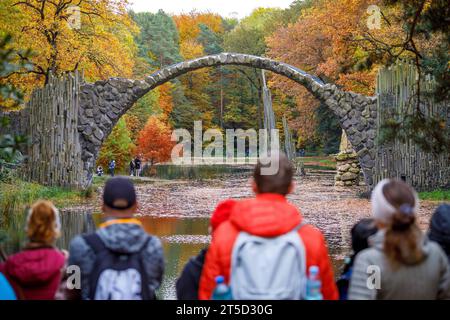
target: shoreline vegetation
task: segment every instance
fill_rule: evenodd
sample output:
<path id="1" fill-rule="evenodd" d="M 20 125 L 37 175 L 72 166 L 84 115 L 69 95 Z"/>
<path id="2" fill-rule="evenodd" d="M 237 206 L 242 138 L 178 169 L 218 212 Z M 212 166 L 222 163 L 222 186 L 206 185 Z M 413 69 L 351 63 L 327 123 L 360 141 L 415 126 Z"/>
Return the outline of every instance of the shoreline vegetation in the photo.
<path id="1" fill-rule="evenodd" d="M 101 188 L 109 177 L 110 176 L 94 177 L 94 183 L 88 190 L 73 190 L 57 187 L 49 187 L 17 179 L 13 182 L 0 182 L 0 209 L 2 213 L 17 210 L 22 210 L 38 199 L 45 199 L 54 202 L 56 206 L 62 208 L 82 204 L 96 197 L 96 193 L 100 192 Z M 433 191 L 419 192 L 419 198 L 422 200 L 437 202 L 450 201 L 450 189 L 438 189 Z M 306 168 L 314 171 L 317 166 L 327 170 L 331 161 L 325 159 L 321 161 L 311 161 L 305 162 Z M 162 182 L 169 181 L 162 177 L 146 177 L 142 179 L 136 178 L 132 179 L 135 184 Z M 182 176 L 177 179 L 185 180 Z M 174 180 L 173 176 L 168 180 Z"/>

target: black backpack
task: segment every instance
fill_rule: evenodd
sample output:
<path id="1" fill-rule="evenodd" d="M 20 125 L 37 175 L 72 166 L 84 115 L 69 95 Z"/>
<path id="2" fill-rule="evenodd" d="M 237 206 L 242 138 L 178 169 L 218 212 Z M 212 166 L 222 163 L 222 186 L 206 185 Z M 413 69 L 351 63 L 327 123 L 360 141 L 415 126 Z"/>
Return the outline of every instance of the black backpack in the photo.
<path id="1" fill-rule="evenodd" d="M 143 264 L 142 253 L 147 246 L 151 238 L 150 236 L 138 251 L 133 253 L 121 252 L 113 251 L 107 247 L 96 233 L 82 236 L 86 242 L 92 249 L 96 256 L 93 269 L 89 276 L 89 282 L 90 286 L 89 299 L 94 300 L 151 300 L 155 299 L 155 293 L 149 291 L 149 281 L 148 276 Z"/>

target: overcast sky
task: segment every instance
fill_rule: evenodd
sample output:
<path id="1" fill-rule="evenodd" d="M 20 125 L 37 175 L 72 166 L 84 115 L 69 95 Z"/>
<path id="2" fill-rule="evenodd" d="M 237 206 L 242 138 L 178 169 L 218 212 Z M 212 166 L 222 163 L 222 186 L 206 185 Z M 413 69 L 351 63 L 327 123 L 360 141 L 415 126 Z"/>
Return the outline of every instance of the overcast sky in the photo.
<path id="1" fill-rule="evenodd" d="M 195 9 L 198 11 L 208 11 L 216 13 L 226 17 L 231 17 L 242 18 L 250 14 L 255 9 L 261 7 L 272 7 L 287 8 L 294 0 L 129 0 L 132 4 L 131 8 L 137 12 L 147 11 L 150 12 L 156 12 L 161 9 L 170 14 L 188 13 Z"/>

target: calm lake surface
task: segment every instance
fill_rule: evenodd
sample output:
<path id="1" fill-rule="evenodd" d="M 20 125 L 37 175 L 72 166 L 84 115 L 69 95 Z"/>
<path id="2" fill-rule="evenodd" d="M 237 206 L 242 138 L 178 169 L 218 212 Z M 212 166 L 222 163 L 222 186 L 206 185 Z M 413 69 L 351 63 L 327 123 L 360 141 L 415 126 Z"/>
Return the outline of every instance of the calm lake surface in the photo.
<path id="1" fill-rule="evenodd" d="M 219 176 L 208 172 L 205 177 L 188 180 L 175 179 L 171 176 L 172 180 L 142 181 L 136 184 L 139 203 L 138 216 L 147 232 L 161 238 L 164 246 L 166 261 L 165 277 L 159 293 L 161 299 L 175 299 L 175 282 L 186 262 L 208 244 L 210 240 L 208 233 L 209 217 L 215 206 L 219 201 L 230 198 L 238 199 L 252 196 L 249 180 L 252 171 L 239 169 L 234 172 L 222 172 Z M 358 197 L 366 188 L 358 187 L 349 189 L 334 187 L 333 172 L 310 172 L 304 177 L 296 177 L 296 190 L 287 198 L 299 207 L 305 219 L 323 232 L 327 241 L 335 272 L 338 273 L 346 256 L 350 253 L 350 229 L 355 222 L 370 215 L 369 200 Z M 101 221 L 100 206 L 100 196 L 91 202 L 75 207 L 62 209 L 61 219 L 63 231 L 57 245 L 66 249 L 74 236 L 81 233 L 93 231 Z M 16 212 L 9 215 L 5 249 L 9 253 L 18 251 L 25 240 L 24 235 L 25 212 Z M 426 229 L 431 213 L 438 204 L 434 203 L 422 203 L 418 222 Z"/>

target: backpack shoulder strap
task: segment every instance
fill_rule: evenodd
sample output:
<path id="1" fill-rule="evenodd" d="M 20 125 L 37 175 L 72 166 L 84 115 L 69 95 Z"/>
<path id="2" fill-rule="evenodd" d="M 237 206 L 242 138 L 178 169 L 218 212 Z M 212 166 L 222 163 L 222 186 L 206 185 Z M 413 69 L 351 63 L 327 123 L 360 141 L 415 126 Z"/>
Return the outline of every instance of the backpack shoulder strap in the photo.
<path id="1" fill-rule="evenodd" d="M 302 222 L 297 225 L 292 231 L 296 232 L 300 230 L 302 227 L 306 225 L 306 222 L 305 224 L 303 220 Z"/>
<path id="2" fill-rule="evenodd" d="M 104 243 L 96 232 L 93 233 L 89 234 L 87 234 L 82 236 L 83 238 L 86 242 L 92 249 L 96 254 L 106 249 L 106 247 Z"/>

